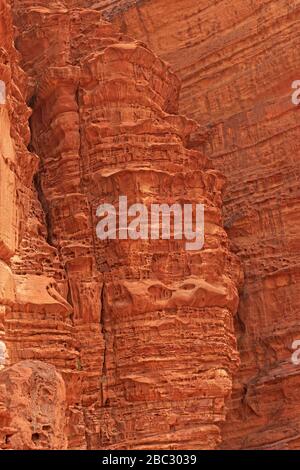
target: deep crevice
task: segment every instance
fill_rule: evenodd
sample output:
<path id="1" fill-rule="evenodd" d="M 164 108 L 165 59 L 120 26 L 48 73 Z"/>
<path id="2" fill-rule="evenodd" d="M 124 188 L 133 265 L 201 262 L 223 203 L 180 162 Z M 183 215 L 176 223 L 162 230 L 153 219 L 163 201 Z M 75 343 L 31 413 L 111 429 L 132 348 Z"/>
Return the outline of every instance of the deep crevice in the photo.
<path id="1" fill-rule="evenodd" d="M 33 180 L 34 186 L 36 190 L 37 196 L 42 208 L 44 214 L 47 233 L 47 235 L 46 240 L 49 245 L 54 246 L 52 232 L 53 234 L 51 217 L 48 203 L 45 197 L 42 189 L 40 173 L 39 172 L 34 175 Z"/>

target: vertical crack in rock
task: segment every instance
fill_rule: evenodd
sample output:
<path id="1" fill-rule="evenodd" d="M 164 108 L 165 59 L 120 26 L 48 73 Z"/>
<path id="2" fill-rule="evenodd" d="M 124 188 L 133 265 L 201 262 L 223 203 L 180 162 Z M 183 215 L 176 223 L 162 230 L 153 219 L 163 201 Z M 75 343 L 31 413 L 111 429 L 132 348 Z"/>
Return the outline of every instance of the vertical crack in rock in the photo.
<path id="1" fill-rule="evenodd" d="M 44 215 L 45 222 L 47 231 L 46 240 L 49 245 L 53 245 L 52 236 L 51 220 L 50 216 L 50 212 L 47 201 L 43 193 L 41 185 L 41 179 L 39 171 L 38 173 L 34 175 L 33 180 L 34 185 L 38 199 L 42 208 Z"/>

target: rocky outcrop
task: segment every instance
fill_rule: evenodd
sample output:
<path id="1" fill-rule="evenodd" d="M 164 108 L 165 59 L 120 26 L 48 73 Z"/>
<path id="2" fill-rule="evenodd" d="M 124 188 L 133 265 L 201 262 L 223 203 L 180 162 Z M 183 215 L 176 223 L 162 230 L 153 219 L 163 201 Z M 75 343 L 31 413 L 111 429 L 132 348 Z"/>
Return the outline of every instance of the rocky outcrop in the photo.
<path id="1" fill-rule="evenodd" d="M 126 0 L 12 1 L 17 45 L 27 77 L 18 65 L 19 57 L 12 45 L 12 24 L 7 2 L 1 1 L 0 71 L 7 85 L 7 105 L 0 105 L 0 369 L 28 358 L 52 363 L 63 375 L 67 390 L 66 407 L 68 446 L 73 448 L 183 447 L 213 448 L 220 441 L 219 424 L 225 417 L 224 398 L 229 396 L 236 357 L 231 319 L 235 309 L 237 279 L 241 278 L 234 256 L 229 255 L 228 241 L 221 227 L 220 174 L 207 166 L 204 153 L 227 178 L 224 209 L 225 225 L 233 249 L 242 261 L 246 279 L 235 324 L 241 361 L 240 371 L 236 373 L 230 412 L 222 429 L 222 448 L 299 448 L 299 367 L 291 363 L 292 341 L 299 338 L 299 183 L 298 108 L 291 103 L 291 85 L 300 70 L 298 43 L 300 1 L 270 0 L 199 1 L 189 0 Z M 132 200 L 174 202 L 181 199 L 205 201 L 209 208 L 209 223 L 206 244 L 200 254 L 187 254 L 179 242 L 99 242 L 95 236 L 95 209 L 102 201 L 113 202 L 127 189 Z M 178 81 L 146 46 L 170 63 L 182 81 L 179 111 L 205 126 L 199 133 L 194 122 L 173 116 L 177 113 Z M 29 112 L 24 97 L 33 108 L 31 147 L 28 126 Z M 99 13 L 115 24 L 121 33 L 99 19 Z M 34 152 L 41 158 L 41 167 L 31 184 L 38 162 Z M 144 42 L 134 43 L 127 34 Z M 157 422 L 150 419 L 156 412 Z"/>
<path id="2" fill-rule="evenodd" d="M 67 442 L 66 429 L 66 404 L 65 385 L 63 379 L 57 372 L 54 366 L 38 361 L 22 361 L 0 372 L 0 448 L 6 450 L 60 450 L 65 448 Z"/>
<path id="3" fill-rule="evenodd" d="M 31 390 L 22 382 L 14 384 L 13 380 L 19 373 L 26 381 L 31 373 L 24 371 L 21 360 L 38 359 L 49 362 L 63 370 L 72 368 L 76 371 L 76 353 L 72 336 L 72 325 L 68 318 L 72 308 L 61 294 L 56 280 L 65 278 L 56 249 L 48 244 L 45 215 L 33 182 L 33 177 L 37 170 L 39 160 L 36 154 L 28 150 L 30 143 L 29 119 L 31 112 L 26 103 L 28 96 L 28 83 L 26 75 L 20 66 L 20 57 L 13 45 L 13 29 L 11 9 L 6 1 L 0 0 L 0 52 L 0 76 L 5 88 L 0 106 L 0 365 L 3 381 L 1 391 L 1 414 L 3 409 L 4 428 L 8 426 L 10 430 L 1 434 L 0 448 L 32 448 L 29 446 L 48 448 L 64 447 L 65 437 L 60 441 L 46 433 L 40 443 L 30 441 L 30 432 L 35 433 L 29 425 L 30 413 L 34 413 L 34 406 L 38 404 L 28 395 L 39 391 Z M 23 393 L 26 404 L 26 413 L 20 417 L 20 426 L 16 423 L 19 407 L 19 402 Z M 6 375 L 6 368 L 11 364 L 15 365 L 10 376 L 10 368 Z M 49 364 L 42 375 L 52 371 Z M 4 396 L 9 391 L 17 396 Z M 52 420 L 50 411 L 48 418 L 51 426 Z M 37 366 L 33 365 L 32 375 Z M 68 393 L 69 402 L 72 395 Z"/>
<path id="4" fill-rule="evenodd" d="M 30 153 L 26 148 L 26 156 L 36 162 L 39 155 L 40 163 L 32 188 L 31 180 L 36 168 L 26 164 L 28 203 L 14 228 L 24 225 L 18 239 L 6 255 L 0 297 L 4 308 L 2 316 L 2 339 L 12 365 L 27 358 L 52 364 L 64 379 L 66 390 L 66 435 L 69 448 L 196 448 L 214 449 L 220 442 L 220 424 L 226 417 L 225 401 L 231 393 L 233 374 L 239 365 L 232 321 L 238 305 L 237 286 L 241 284 L 241 272 L 236 259 L 230 252 L 221 214 L 224 179 L 197 147 L 204 145 L 205 135 L 195 122 L 178 115 L 179 81 L 166 65 L 142 43 L 131 39 L 103 20 L 98 12 L 78 7 L 80 2 L 12 1 L 17 46 L 28 81 L 21 94 L 32 107 Z M 103 202 L 117 204 L 120 195 L 128 196 L 128 204 L 143 202 L 148 208 L 153 203 L 203 203 L 205 207 L 205 244 L 201 251 L 186 251 L 184 240 L 100 240 L 96 237 L 97 207 Z M 24 147 L 29 143 L 27 108 L 22 100 L 25 135 L 22 130 L 17 130 Z M 14 136 L 10 137 L 8 122 L 6 137 L 1 134 L 3 145 L 15 146 Z M 17 211 L 20 203 L 13 198 L 16 192 L 12 185 L 10 207 Z M 61 439 L 56 445 L 65 446 Z"/>
<path id="5" fill-rule="evenodd" d="M 248 449 L 257 448 L 294 449 L 300 446 L 299 417 L 300 413 L 299 392 L 300 380 L 299 367 L 291 363 L 293 341 L 300 338 L 299 277 L 299 108 L 291 103 L 291 83 L 300 76 L 299 35 L 300 2 L 280 0 L 223 0 L 219 1 L 169 0 L 149 0 L 130 2 L 97 2 L 97 7 L 122 30 L 145 42 L 158 54 L 170 63 L 183 81 L 179 110 L 204 125 L 211 133 L 202 150 L 212 159 L 215 167 L 225 173 L 228 182 L 224 202 L 225 225 L 234 250 L 242 261 L 245 274 L 245 282 L 236 323 L 236 331 L 241 359 L 241 367 L 235 379 L 233 399 L 223 432 L 223 447 Z"/>
<path id="6" fill-rule="evenodd" d="M 215 167 L 226 174 L 228 181 L 224 203 L 225 224 L 232 248 L 243 262 L 245 284 L 235 325 L 242 365 L 236 376 L 231 410 L 223 428 L 223 448 L 299 448 L 299 369 L 290 361 L 292 340 L 299 339 L 299 243 L 298 236 L 299 188 L 298 108 L 291 103 L 291 85 L 300 69 L 297 41 L 300 1 L 212 1 L 178 0 L 34 2 L 12 1 L 18 31 L 16 42 L 28 80 L 18 65 L 18 55 L 11 45 L 12 27 L 7 5 L 3 1 L 1 73 L 8 85 L 8 104 L 0 107 L 1 118 L 0 195 L 0 301 L 0 367 L 28 358 L 49 361 L 62 371 L 67 388 L 69 447 L 186 447 L 213 448 L 220 440 L 218 423 L 225 418 L 224 398 L 230 395 L 232 374 L 237 366 L 231 318 L 236 306 L 236 287 L 241 276 L 221 226 L 221 175 L 210 168 L 203 154 L 212 158 Z M 97 205 L 104 201 L 114 203 L 126 192 L 130 202 L 177 202 L 181 200 L 205 202 L 208 209 L 206 245 L 200 253 L 187 253 L 179 242 L 99 242 L 95 236 Z M 207 129 L 208 138 L 192 121 L 177 117 L 178 82 L 161 61 L 147 49 L 143 42 L 171 64 L 183 82 L 179 111 L 202 124 Z M 29 113 L 23 98 L 33 107 L 31 152 L 27 151 Z M 115 24 L 121 33 L 100 19 L 99 12 L 77 8 L 94 8 Z M 38 164 L 34 151 L 42 158 L 34 188 L 30 182 Z M 139 38 L 143 43 L 131 41 L 126 34 Z M 53 34 L 59 24 L 60 35 Z"/>

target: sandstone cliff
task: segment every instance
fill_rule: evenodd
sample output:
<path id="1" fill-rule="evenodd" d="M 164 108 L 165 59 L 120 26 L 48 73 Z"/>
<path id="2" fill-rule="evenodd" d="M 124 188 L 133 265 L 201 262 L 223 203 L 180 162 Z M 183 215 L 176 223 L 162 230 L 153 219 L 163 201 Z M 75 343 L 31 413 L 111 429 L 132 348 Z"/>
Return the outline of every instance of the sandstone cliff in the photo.
<path id="1" fill-rule="evenodd" d="M 300 0 L 145 0 L 132 2 L 119 0 L 118 2 L 97 1 L 97 7 L 124 32 L 144 41 L 158 54 L 169 62 L 182 80 L 180 111 L 210 129 L 210 137 L 203 147 L 204 153 L 212 159 L 214 166 L 225 174 L 228 182 L 224 202 L 225 225 L 234 250 L 242 261 L 245 278 L 245 285 L 241 296 L 236 325 L 241 366 L 235 378 L 233 398 L 230 412 L 223 430 L 223 448 L 300 449 L 300 405 L 299 398 L 300 376 L 299 367 L 291 363 L 292 342 L 300 338 L 299 204 L 300 186 L 299 108 L 291 104 L 291 83 L 300 78 L 299 34 L 300 30 Z"/>
<path id="2" fill-rule="evenodd" d="M 226 415 L 225 402 L 231 394 L 233 377 L 239 363 L 233 324 L 242 276 L 237 258 L 230 251 L 228 238 L 222 224 L 222 193 L 224 178 L 211 164 L 200 147 L 205 147 L 206 135 L 196 122 L 177 114 L 180 82 L 167 65 L 142 42 L 135 41 L 104 20 L 98 11 L 86 8 L 88 2 L 15 0 L 11 2 L 12 13 L 6 1 L 1 0 L 1 68 L 7 88 L 7 103 L 1 106 L 0 243 L 1 267 L 0 295 L 2 362 L 0 404 L 1 448 L 43 448 L 120 449 L 175 448 L 213 449 L 221 443 L 220 426 Z M 128 203 L 143 202 L 148 208 L 152 202 L 205 204 L 205 245 L 201 251 L 187 252 L 181 240 L 115 240 L 103 242 L 96 238 L 97 208 L 103 201 L 117 204 L 120 195 L 127 195 Z M 37 391 L 46 388 L 51 406 L 47 410 L 43 405 L 44 394 Z M 17 417 L 20 395 L 26 403 L 24 415 Z M 37 401 L 42 413 L 36 418 L 32 413 Z M 15 49 L 12 45 L 12 16 L 15 27 Z M 36 387 L 35 402 L 29 395 Z M 56 415 L 53 410 L 56 399 L 59 404 Z"/>
<path id="3" fill-rule="evenodd" d="M 299 367 L 291 363 L 292 342 L 300 338 L 299 271 L 299 109 L 291 103 L 291 83 L 300 77 L 299 34 L 300 0 L 72 0 L 66 1 L 0 0 L 0 78 L 7 83 L 7 105 L 0 105 L 0 370 L 0 448 L 174 448 L 295 449 L 300 447 Z M 208 207 L 205 250 L 191 254 L 175 241 L 130 241 L 100 242 L 96 237 L 96 208 L 102 201 L 115 203 L 125 191 L 131 202 L 201 201 Z M 33 405 L 21 377 L 37 377 L 60 401 L 59 413 L 29 421 Z M 17 410 L 20 392 L 26 396 L 26 412 L 19 425 L 9 403 Z M 232 321 L 237 305 L 237 287 L 242 285 L 240 268 L 232 251 L 241 259 L 245 280 L 233 329 Z M 178 80 L 162 59 L 170 63 L 182 83 L 180 97 Z M 228 179 L 222 202 L 223 173 Z M 237 371 L 236 336 L 241 363 Z M 14 383 L 16 367 L 21 380 Z M 222 209 L 227 235 L 222 228 Z M 16 49 L 12 46 L 14 24 Z M 36 397 L 44 411 L 41 394 Z"/>

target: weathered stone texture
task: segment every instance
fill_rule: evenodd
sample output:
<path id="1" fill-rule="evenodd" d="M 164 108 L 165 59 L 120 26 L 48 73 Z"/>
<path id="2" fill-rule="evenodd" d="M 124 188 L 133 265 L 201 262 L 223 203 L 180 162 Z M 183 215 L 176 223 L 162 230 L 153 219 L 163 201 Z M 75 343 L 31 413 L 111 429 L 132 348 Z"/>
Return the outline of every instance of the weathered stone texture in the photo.
<path id="1" fill-rule="evenodd" d="M 6 367 L 0 374 L 0 448 L 6 450 L 60 450 L 66 448 L 67 441 L 66 428 L 66 400 L 65 385 L 63 380 L 54 367 L 44 362 L 27 360 L 19 362 L 11 367 Z"/>
<path id="2" fill-rule="evenodd" d="M 3 306 L 2 339 L 12 365 L 26 359 L 37 359 L 53 365 L 62 375 L 66 388 L 66 436 L 70 448 L 214 448 L 220 443 L 220 424 L 226 416 L 225 400 L 231 393 L 232 377 L 238 366 L 233 320 L 238 304 L 237 287 L 241 285 L 242 276 L 238 262 L 230 250 L 221 215 L 224 178 L 197 148 L 207 138 L 196 122 L 178 115 L 179 81 L 166 65 L 141 42 L 134 41 L 103 20 L 97 11 L 76 8 L 79 2 L 13 1 L 16 46 L 21 56 L 21 64 L 27 75 L 26 89 L 20 93 L 32 107 L 30 151 L 40 156 L 40 166 L 28 195 L 27 211 L 18 216 L 20 222 L 11 233 L 18 236 L 4 260 L 0 294 Z M 117 203 L 119 195 L 128 195 L 128 204 L 141 201 L 149 207 L 153 203 L 205 203 L 205 245 L 202 251 L 185 251 L 185 241 L 175 240 L 102 242 L 96 238 L 96 208 L 103 202 Z M 30 142 L 26 124 L 29 114 L 23 100 L 24 130 L 16 129 L 17 138 L 26 145 Z M 16 190 L 12 186 L 9 205 L 17 212 Z M 7 129 L 7 136 L 1 134 L 2 142 L 16 146 Z M 27 188 L 36 169 L 30 173 L 27 166 Z M 26 148 L 26 157 L 38 160 Z M 16 228 L 23 224 L 21 233 Z"/>
<path id="3" fill-rule="evenodd" d="M 242 261 L 245 274 L 245 284 L 240 303 L 236 325 L 241 363 L 241 367 L 235 379 L 232 407 L 223 431 L 223 448 L 300 448 L 299 366 L 291 364 L 292 342 L 300 338 L 299 217 L 300 175 L 299 108 L 291 103 L 291 83 L 300 78 L 299 34 L 300 30 L 300 0 L 294 0 L 145 0 L 127 8 L 126 2 L 119 1 L 119 10 L 104 2 L 98 4 L 105 16 L 137 38 L 146 42 L 154 51 L 171 64 L 182 80 L 180 111 L 204 125 L 211 133 L 203 148 L 204 153 L 212 159 L 215 167 L 225 173 L 227 181 L 224 203 L 225 226 L 234 250 Z"/>
<path id="4" fill-rule="evenodd" d="M 126 0 L 12 1 L 16 44 L 25 73 L 19 68 L 19 57 L 12 45 L 12 20 L 6 2 L 1 0 L 0 38 L 1 42 L 0 69 L 8 85 L 8 104 L 0 107 L 0 338 L 0 367 L 26 359 L 38 359 L 54 365 L 62 374 L 66 385 L 67 433 L 70 448 L 94 448 L 244 448 L 299 449 L 299 367 L 291 363 L 292 341 L 300 338 L 299 269 L 299 109 L 291 103 L 291 83 L 300 77 L 299 32 L 300 0 Z M 125 193 L 131 202 L 204 202 L 207 208 L 206 243 L 200 252 L 186 252 L 182 243 L 171 241 L 133 241 L 100 242 L 95 235 L 97 205 L 103 202 L 115 203 Z M 246 278 L 234 327 L 241 359 L 239 372 L 232 321 L 237 305 L 237 287 L 242 285 L 241 271 L 231 249 L 241 259 Z M 229 412 L 220 437 L 220 424 L 225 418 L 233 373 L 235 377 Z M 224 182 L 221 172 L 226 174 L 227 184 L 223 208 L 226 232 L 222 229 L 222 189 Z M 170 63 L 183 83 L 179 102 L 179 80 L 155 54 Z M 23 98 L 33 107 L 31 144 L 28 126 L 29 113 Z M 35 152 L 40 158 L 40 167 L 31 185 L 38 161 Z"/>

